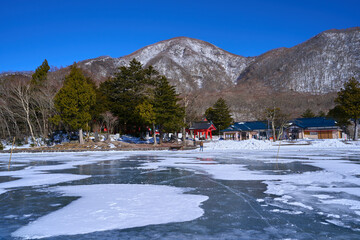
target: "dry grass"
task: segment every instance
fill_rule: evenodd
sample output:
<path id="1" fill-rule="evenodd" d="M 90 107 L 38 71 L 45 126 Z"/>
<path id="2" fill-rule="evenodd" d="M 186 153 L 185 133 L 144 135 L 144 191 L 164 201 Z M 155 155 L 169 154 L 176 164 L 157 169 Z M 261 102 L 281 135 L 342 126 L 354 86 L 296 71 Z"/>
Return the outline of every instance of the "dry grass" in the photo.
<path id="1" fill-rule="evenodd" d="M 65 143 L 52 146 L 48 147 L 44 146 L 40 147 L 35 147 L 27 149 L 15 149 L 15 152 L 64 152 L 95 151 L 108 151 L 112 150 L 114 151 L 119 150 L 117 151 L 125 150 L 123 151 L 140 150 L 138 151 L 145 150 L 162 150 L 173 149 L 182 145 L 175 143 L 166 143 L 154 145 L 152 144 L 134 144 L 114 141 L 109 143 L 105 142 L 85 142 L 84 144 L 74 143 Z"/>

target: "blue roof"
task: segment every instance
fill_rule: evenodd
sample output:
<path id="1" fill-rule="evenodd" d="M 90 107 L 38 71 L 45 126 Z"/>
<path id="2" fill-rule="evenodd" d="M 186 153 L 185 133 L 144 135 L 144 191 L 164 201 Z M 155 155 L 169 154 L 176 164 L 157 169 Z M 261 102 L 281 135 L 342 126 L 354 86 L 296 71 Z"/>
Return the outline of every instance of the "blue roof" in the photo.
<path id="1" fill-rule="evenodd" d="M 222 132 L 241 131 L 245 131 L 262 130 L 266 130 L 267 128 L 266 124 L 264 122 L 258 121 L 253 121 L 249 122 L 236 122 L 227 128 L 223 130 L 222 131 Z"/>
<path id="2" fill-rule="evenodd" d="M 291 121 L 292 124 L 305 129 L 308 128 L 322 128 L 337 127 L 336 122 L 335 120 L 331 118 L 320 117 L 316 117 L 312 118 L 298 118 Z"/>

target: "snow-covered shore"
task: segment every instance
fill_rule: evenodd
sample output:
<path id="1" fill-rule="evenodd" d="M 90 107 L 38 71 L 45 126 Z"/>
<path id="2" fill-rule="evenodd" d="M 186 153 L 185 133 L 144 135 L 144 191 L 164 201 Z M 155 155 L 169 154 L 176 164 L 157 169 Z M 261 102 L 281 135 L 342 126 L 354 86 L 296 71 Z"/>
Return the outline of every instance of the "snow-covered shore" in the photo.
<path id="1" fill-rule="evenodd" d="M 254 150 L 258 149 L 260 150 L 276 148 L 280 147 L 293 148 L 309 148 L 314 149 L 337 148 L 360 148 L 360 141 L 346 141 L 339 139 L 310 140 L 309 139 L 294 141 L 280 141 L 274 142 L 266 140 L 259 140 L 251 139 L 249 140 L 237 141 L 229 140 L 217 141 L 213 141 L 205 143 L 205 150 L 217 151 L 218 150 Z"/>
<path id="2" fill-rule="evenodd" d="M 295 141 L 280 141 L 274 142 L 267 140 L 259 140 L 251 139 L 249 140 L 236 141 L 234 140 L 216 140 L 205 142 L 204 147 L 205 151 L 213 151 L 236 150 L 262 150 L 276 148 L 281 147 L 285 147 L 289 149 L 298 148 L 315 149 L 338 148 L 360 148 L 360 141 L 347 141 L 340 139 L 325 139 L 319 140 L 303 139 Z M 21 149 L 25 151 L 31 148 L 29 144 L 21 146 L 15 146 L 14 149 L 21 150 Z M 122 150 L 120 149 L 114 149 L 115 147 L 113 143 L 115 140 L 109 144 L 111 150 Z M 12 146 L 8 145 L 4 145 L 4 150 L 10 150 Z M 133 142 L 140 143 L 140 140 L 136 141 L 137 138 L 132 138 Z M 128 140 L 128 138 L 124 138 L 126 143 Z M 147 147 L 147 144 L 141 144 L 142 145 Z M 123 141 L 117 141 L 120 143 Z M 139 146 L 136 147 L 139 148 L 140 144 Z M 71 148 L 69 151 L 71 152 Z"/>

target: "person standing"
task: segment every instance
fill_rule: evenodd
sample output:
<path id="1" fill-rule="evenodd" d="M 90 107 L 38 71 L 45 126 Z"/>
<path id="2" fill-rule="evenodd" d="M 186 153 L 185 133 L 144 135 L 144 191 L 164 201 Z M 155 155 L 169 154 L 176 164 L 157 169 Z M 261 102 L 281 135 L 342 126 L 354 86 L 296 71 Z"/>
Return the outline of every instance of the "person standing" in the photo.
<path id="1" fill-rule="evenodd" d="M 203 151 L 203 145 L 204 145 L 203 141 L 200 141 L 200 151 Z"/>

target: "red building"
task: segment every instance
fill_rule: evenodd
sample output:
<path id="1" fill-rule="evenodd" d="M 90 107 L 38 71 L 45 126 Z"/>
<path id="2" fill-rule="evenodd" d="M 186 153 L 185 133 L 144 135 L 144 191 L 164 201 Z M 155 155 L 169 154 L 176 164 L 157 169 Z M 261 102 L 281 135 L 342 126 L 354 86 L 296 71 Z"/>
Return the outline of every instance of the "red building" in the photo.
<path id="1" fill-rule="evenodd" d="M 210 121 L 202 121 L 200 122 L 196 122 L 186 131 L 190 132 L 191 136 L 195 139 L 195 138 L 197 135 L 199 139 L 204 138 L 204 139 L 208 139 L 209 136 L 211 140 L 212 138 L 212 131 L 215 131 L 216 129 L 215 125 Z"/>

